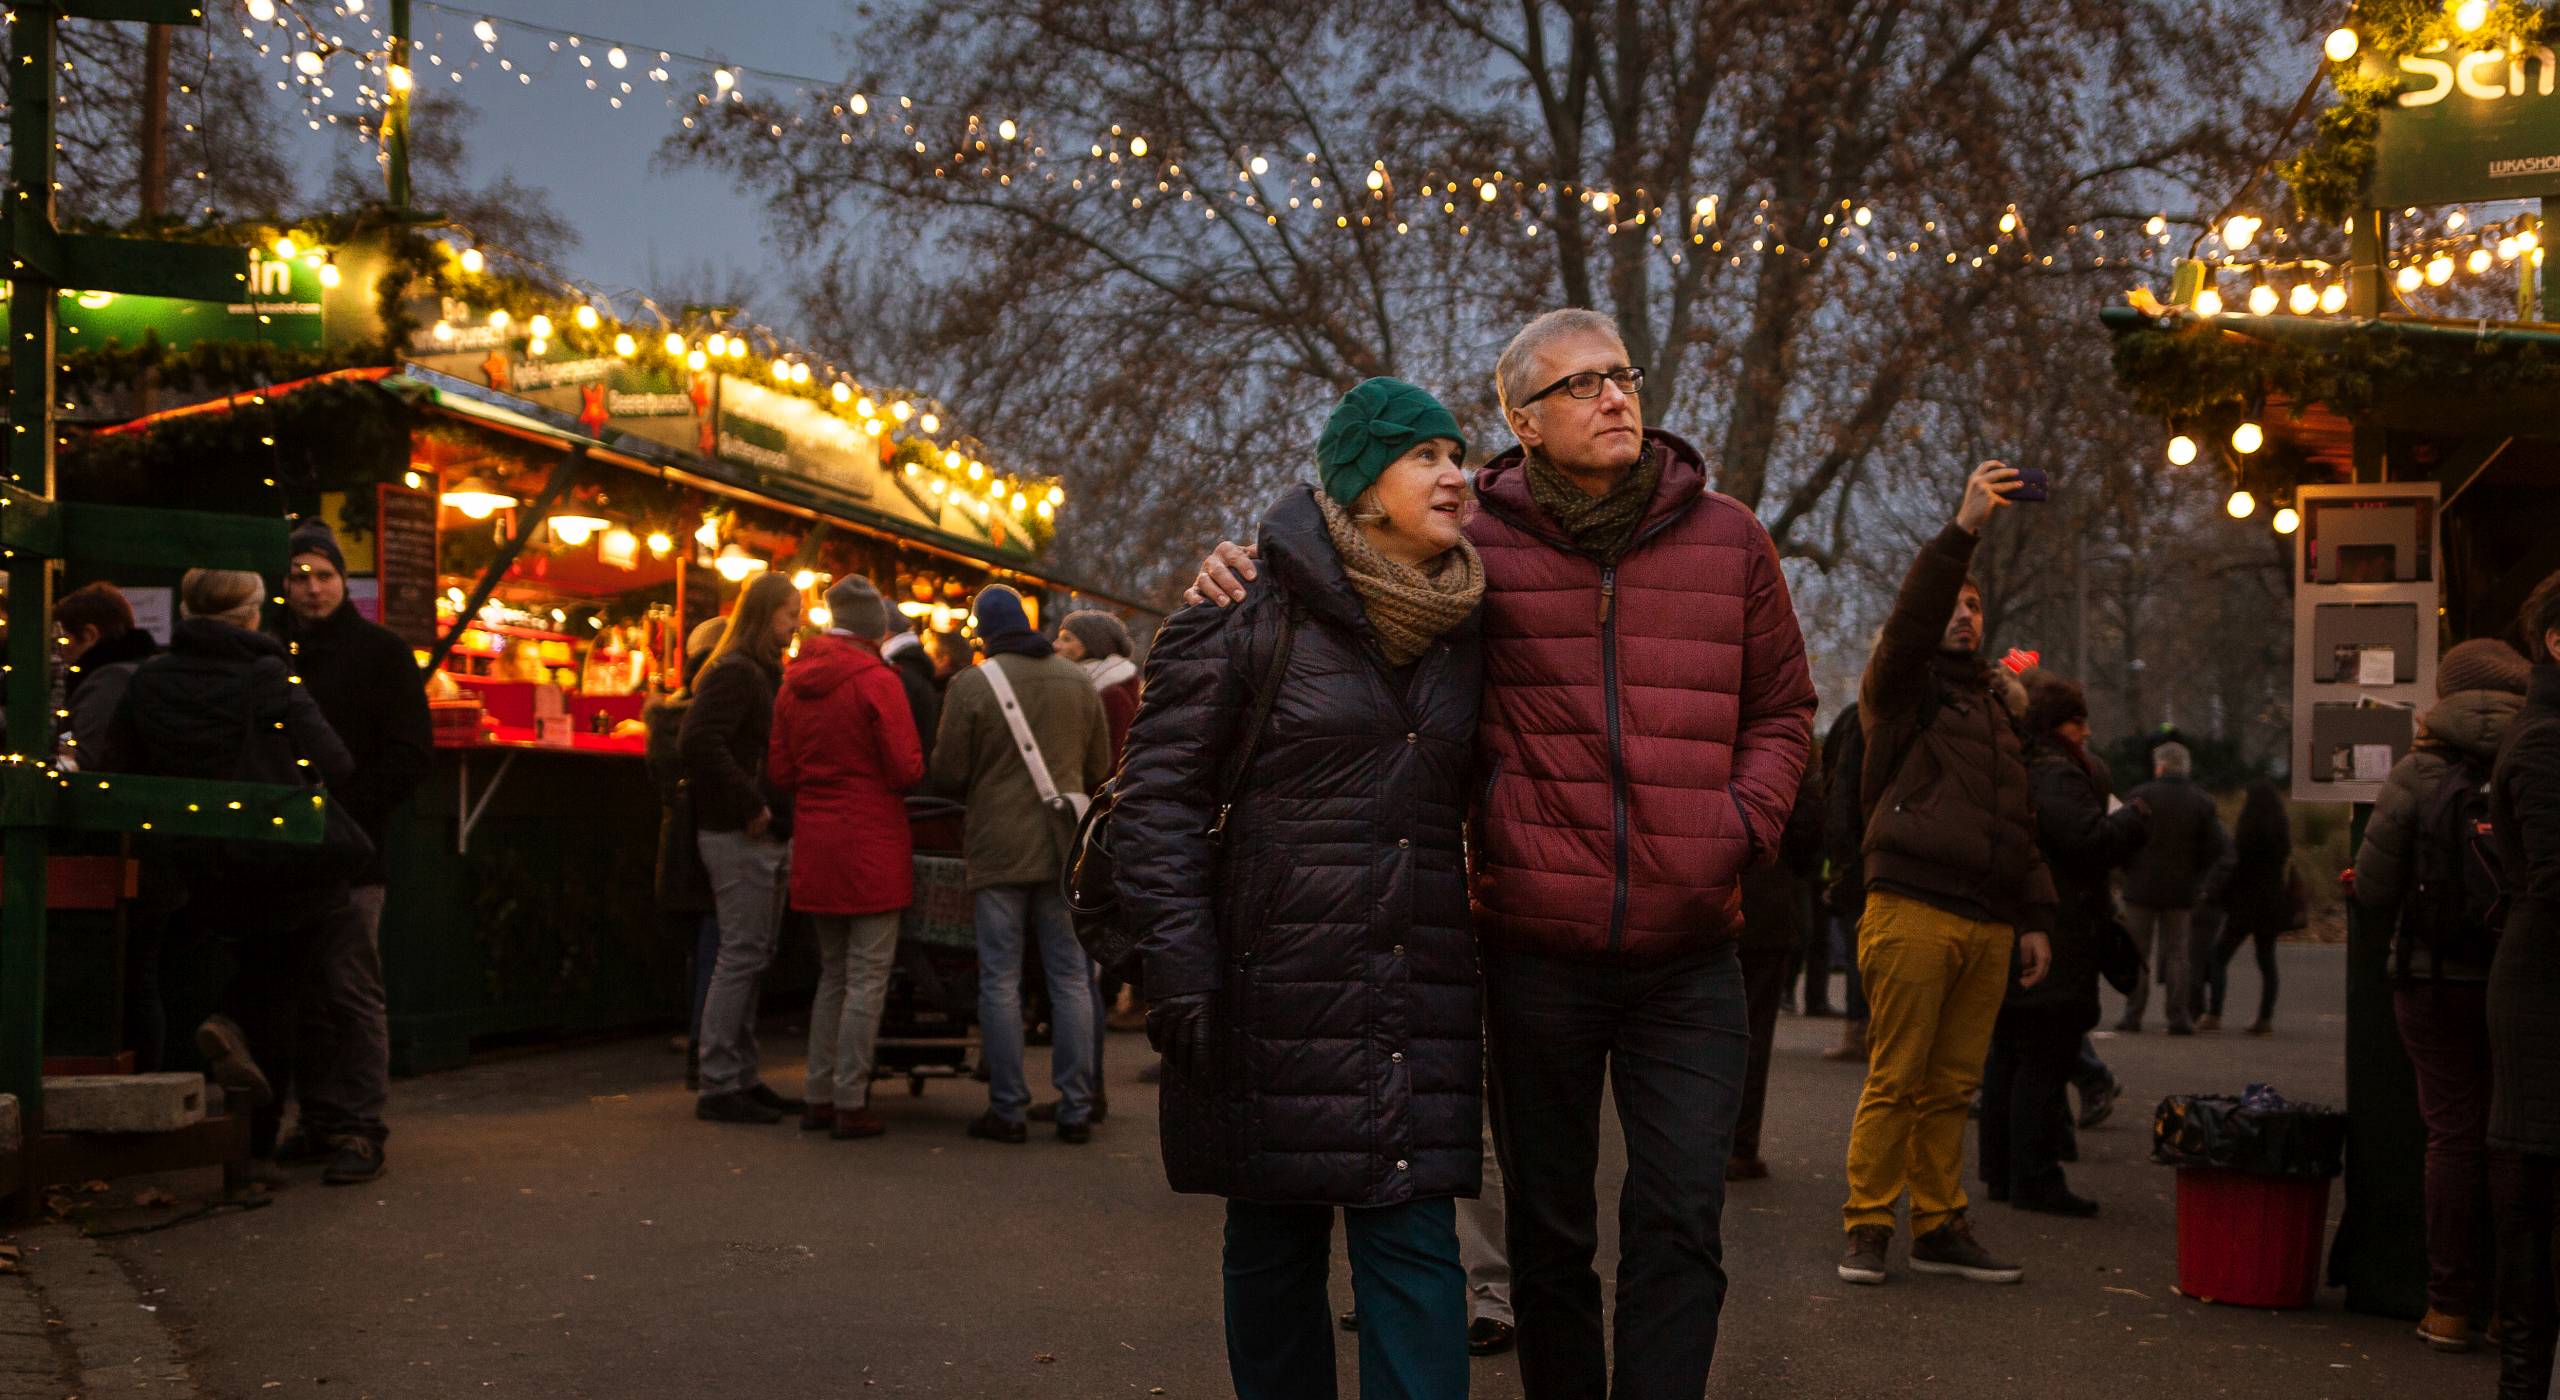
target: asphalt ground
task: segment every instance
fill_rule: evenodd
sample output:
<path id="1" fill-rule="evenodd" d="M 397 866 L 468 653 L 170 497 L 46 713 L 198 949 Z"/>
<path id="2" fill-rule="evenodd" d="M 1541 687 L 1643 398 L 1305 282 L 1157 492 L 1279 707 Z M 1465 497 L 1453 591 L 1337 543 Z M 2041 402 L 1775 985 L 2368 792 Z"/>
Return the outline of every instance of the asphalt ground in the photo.
<path id="1" fill-rule="evenodd" d="M 920 1098 L 884 1084 L 885 1139 L 841 1144 L 791 1128 L 698 1124 L 663 1038 L 639 1038 L 501 1058 L 396 1085 L 389 1174 L 371 1187 L 291 1186 L 266 1210 L 217 1216 L 111 1246 L 211 1396 L 465 1397 L 985 1397 L 1226 1396 L 1218 1272 L 1221 1203 L 1169 1194 L 1158 1171 L 1153 1093 L 1135 1081 L 1143 1042 L 1125 1034 L 1110 1045 L 1111 1120 L 1081 1149 L 1041 1136 L 1018 1148 L 965 1139 L 984 1090 L 963 1080 L 934 1082 Z M 1781 1020 L 1765 1138 L 1773 1179 L 1735 1187 L 1726 1214 L 1730 1291 L 1711 1396 L 2485 1397 L 2495 1389 L 2491 1358 L 2429 1354 L 2403 1322 L 2346 1314 L 2332 1291 L 2306 1312 L 2260 1312 L 2196 1303 L 2176 1295 L 2173 1172 L 2148 1163 L 2148 1105 L 2163 1095 L 2270 1081 L 2295 1098 L 2342 1100 L 2343 960 L 2339 948 L 2288 944 L 2275 1036 L 2105 1037 L 2100 1046 L 2130 1090 L 2116 1121 L 2084 1136 L 2074 1186 L 2106 1203 L 2098 1220 L 2063 1221 L 1978 1205 L 1979 1232 L 2032 1269 L 2023 1287 L 2003 1288 L 1901 1273 L 1885 1288 L 1851 1288 L 1835 1279 L 1843 1152 L 1859 1071 L 1819 1057 L 1837 1022 Z M 1476 1396 L 1520 1395 L 1509 1358 L 1476 1362 Z M 1612 1220 L 1621 1151 L 1612 1125 L 1605 1147 L 1602 1218 Z M 2234 967 L 2233 1003 L 2254 1006 L 2256 973 L 2244 960 Z M 1343 1337 L 1342 1394 L 1356 1394 L 1351 1338 Z M 799 1076 L 788 1060 L 771 1077 L 788 1091 Z M 1336 1267 L 1336 1302 L 1349 1303 L 1348 1272 Z M 778 1017 L 767 1050 L 794 1043 Z M 1604 1222 L 1603 1278 L 1615 1260 Z"/>

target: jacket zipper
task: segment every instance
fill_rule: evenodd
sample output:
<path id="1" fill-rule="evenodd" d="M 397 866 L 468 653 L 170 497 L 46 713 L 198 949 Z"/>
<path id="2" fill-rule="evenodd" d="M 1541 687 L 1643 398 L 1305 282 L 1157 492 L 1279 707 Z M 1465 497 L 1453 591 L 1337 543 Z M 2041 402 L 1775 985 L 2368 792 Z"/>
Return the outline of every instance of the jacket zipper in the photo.
<path id="1" fill-rule="evenodd" d="M 1600 592 L 1600 631 L 1604 710 L 1610 769 L 1613 815 L 1613 891 L 1607 938 L 1608 952 L 1615 956 L 1621 949 L 1629 893 L 1628 788 L 1624 759 L 1617 667 L 1617 626 L 1614 602 L 1616 564 L 1603 567 Z"/>

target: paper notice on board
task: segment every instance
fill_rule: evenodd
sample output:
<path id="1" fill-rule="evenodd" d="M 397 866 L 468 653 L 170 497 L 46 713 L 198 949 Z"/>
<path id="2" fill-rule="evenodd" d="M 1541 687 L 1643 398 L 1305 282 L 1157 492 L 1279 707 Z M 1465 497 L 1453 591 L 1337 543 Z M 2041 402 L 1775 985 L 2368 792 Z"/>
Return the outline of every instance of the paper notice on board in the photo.
<path id="1" fill-rule="evenodd" d="M 2367 687 L 2387 687 L 2396 684 L 2396 661 L 2394 648 L 2387 646 L 2364 646 L 2358 655 L 2357 685 Z"/>
<path id="2" fill-rule="evenodd" d="M 134 614 L 136 626 L 150 635 L 165 648 L 171 641 L 174 619 L 174 590 L 167 587 L 132 587 L 121 590 Z"/>
<path id="3" fill-rule="evenodd" d="M 2352 782 L 2379 782 L 2387 779 L 2394 762 L 2392 745 L 2384 744 L 2355 744 L 2352 755 Z"/>

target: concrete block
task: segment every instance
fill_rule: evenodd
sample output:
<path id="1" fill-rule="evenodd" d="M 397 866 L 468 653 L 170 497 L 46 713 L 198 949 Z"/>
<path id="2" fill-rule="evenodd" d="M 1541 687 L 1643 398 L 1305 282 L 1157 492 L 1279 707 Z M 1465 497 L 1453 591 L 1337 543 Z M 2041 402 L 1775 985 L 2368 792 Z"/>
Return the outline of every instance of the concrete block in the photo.
<path id="1" fill-rule="evenodd" d="M 201 1075 L 190 1073 L 163 1073 L 142 1075 L 48 1077 L 44 1080 L 45 1126 L 48 1131 L 134 1133 L 175 1131 L 201 1121 L 205 1115 L 205 1085 Z"/>
<path id="2" fill-rule="evenodd" d="M 20 1149 L 22 1135 L 22 1122 L 19 1103 L 13 1094 L 0 1094 L 0 1153 L 14 1153 Z"/>

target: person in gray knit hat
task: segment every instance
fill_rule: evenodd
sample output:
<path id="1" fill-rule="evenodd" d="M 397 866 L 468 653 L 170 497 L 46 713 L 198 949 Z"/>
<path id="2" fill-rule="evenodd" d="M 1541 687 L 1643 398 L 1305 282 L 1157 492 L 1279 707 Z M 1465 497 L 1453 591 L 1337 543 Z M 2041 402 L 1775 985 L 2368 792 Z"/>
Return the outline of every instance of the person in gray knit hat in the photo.
<path id="1" fill-rule="evenodd" d="M 2395 964 L 2412 972 L 2394 986 L 2395 1014 L 2413 1066 L 2428 1139 L 2425 1172 L 2426 1226 L 2430 1268 L 2421 1338 L 2441 1350 L 2461 1350 L 2470 1344 L 2470 1319 L 2487 1288 L 2472 1246 L 2486 1206 L 2490 1047 L 2487 1008 L 2490 942 L 2485 931 L 2471 950 L 2418 936 L 2433 921 L 2409 906 L 2422 897 L 2416 873 L 2425 866 L 2431 814 L 2448 784 L 2485 784 L 2502 742 L 2524 704 L 2530 669 L 2522 656 L 2503 641 L 2477 637 L 2445 651 L 2436 670 L 2437 703 L 2424 714 L 2419 740 L 2393 767 L 2375 806 L 2351 876 L 2354 897 L 2367 913 L 2395 930 Z"/>
<path id="2" fill-rule="evenodd" d="M 857 574 L 838 579 L 826 592 L 824 598 L 830 617 L 827 630 L 842 632 L 854 638 L 877 641 L 890 630 L 890 611 L 877 589 L 867 578 Z"/>

